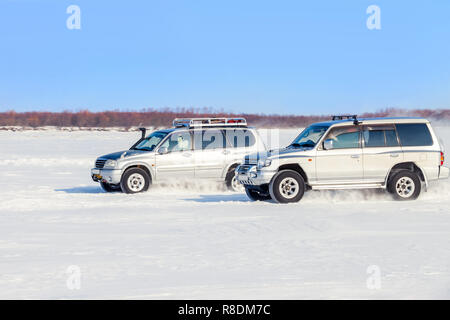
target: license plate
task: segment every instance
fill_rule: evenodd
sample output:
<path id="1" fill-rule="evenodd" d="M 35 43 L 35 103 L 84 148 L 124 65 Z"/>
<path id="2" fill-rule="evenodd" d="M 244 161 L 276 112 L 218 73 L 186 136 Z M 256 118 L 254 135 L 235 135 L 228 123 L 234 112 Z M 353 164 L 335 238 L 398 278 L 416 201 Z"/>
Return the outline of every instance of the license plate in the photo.
<path id="1" fill-rule="evenodd" d="M 99 175 L 100 174 L 100 170 L 98 169 L 92 169 L 91 173 L 94 175 Z"/>

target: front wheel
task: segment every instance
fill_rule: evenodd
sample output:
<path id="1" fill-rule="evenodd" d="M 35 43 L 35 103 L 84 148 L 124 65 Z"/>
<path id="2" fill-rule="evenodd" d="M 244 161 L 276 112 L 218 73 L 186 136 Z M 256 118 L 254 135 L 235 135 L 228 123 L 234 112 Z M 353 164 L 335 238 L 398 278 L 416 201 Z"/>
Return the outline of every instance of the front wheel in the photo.
<path id="1" fill-rule="evenodd" d="M 251 188 L 245 187 L 245 191 L 249 199 L 253 201 L 263 201 L 270 200 L 271 198 L 271 196 L 262 194 L 252 189 Z"/>
<path id="2" fill-rule="evenodd" d="M 137 193 L 147 191 L 151 183 L 151 179 L 148 173 L 144 170 L 140 168 L 131 168 L 126 170 L 121 179 L 120 186 L 124 193 Z"/>
<path id="3" fill-rule="evenodd" d="M 303 177 L 297 172 L 293 170 L 283 170 L 278 173 L 272 180 L 269 185 L 269 191 L 272 199 L 279 203 L 289 203 L 296 202 L 300 201 L 304 194 L 305 188 L 305 183 Z"/>
<path id="4" fill-rule="evenodd" d="M 421 183 L 420 179 L 417 174 L 408 170 L 402 170 L 395 174 L 392 179 L 391 178 L 388 185 L 388 189 L 393 195 L 396 200 L 413 200 L 417 199 L 420 193 L 421 189 Z"/>

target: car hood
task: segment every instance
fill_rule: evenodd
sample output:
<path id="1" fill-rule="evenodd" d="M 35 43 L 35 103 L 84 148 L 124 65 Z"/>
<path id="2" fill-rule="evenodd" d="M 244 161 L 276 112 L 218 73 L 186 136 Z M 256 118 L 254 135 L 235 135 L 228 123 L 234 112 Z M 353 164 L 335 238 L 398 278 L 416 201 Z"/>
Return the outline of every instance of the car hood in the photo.
<path id="1" fill-rule="evenodd" d="M 269 158 L 272 159 L 285 155 L 294 154 L 292 153 L 306 152 L 311 150 L 314 149 L 310 147 L 306 148 L 299 148 L 285 147 L 287 148 L 274 149 L 267 151 L 256 153 L 250 154 L 245 157 L 245 163 L 257 163 L 258 160 L 264 160 Z"/>
<path id="2" fill-rule="evenodd" d="M 116 152 L 101 156 L 100 158 L 105 159 L 118 160 L 120 159 L 132 157 L 144 154 L 144 153 L 147 154 L 151 153 L 149 151 L 137 150 L 126 150 L 122 151 Z"/>
<path id="3" fill-rule="evenodd" d="M 287 147 L 285 148 L 270 150 L 268 154 L 268 157 L 275 157 L 279 155 L 284 155 L 293 153 L 304 152 L 309 151 L 313 149 L 312 147 L 303 148 L 301 147 L 297 148 L 291 147 Z"/>

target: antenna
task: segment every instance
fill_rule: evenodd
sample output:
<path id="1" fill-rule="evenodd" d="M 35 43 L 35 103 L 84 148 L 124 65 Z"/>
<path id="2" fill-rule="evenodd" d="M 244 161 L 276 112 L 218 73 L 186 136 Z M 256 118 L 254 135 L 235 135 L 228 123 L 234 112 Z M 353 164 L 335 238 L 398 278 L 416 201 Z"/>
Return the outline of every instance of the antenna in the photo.
<path id="1" fill-rule="evenodd" d="M 138 129 L 140 130 L 142 135 L 141 139 L 144 139 L 146 135 L 146 128 L 142 127 Z"/>

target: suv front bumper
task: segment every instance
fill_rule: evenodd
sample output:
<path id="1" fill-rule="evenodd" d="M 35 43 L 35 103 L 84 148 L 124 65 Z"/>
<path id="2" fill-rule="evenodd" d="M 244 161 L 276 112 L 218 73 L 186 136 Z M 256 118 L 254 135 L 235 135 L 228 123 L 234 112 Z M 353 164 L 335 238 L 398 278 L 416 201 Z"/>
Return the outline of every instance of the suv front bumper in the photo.
<path id="1" fill-rule="evenodd" d="M 115 169 L 104 169 L 92 168 L 91 171 L 91 176 L 94 181 L 97 182 L 101 181 L 106 182 L 112 184 L 118 184 L 120 183 L 121 175 L 121 170 Z"/>
<path id="2" fill-rule="evenodd" d="M 449 178 L 449 168 L 442 166 L 440 166 L 439 175 L 439 179 L 445 179 Z"/>
<path id="3" fill-rule="evenodd" d="M 241 165 L 236 168 L 236 178 L 241 184 L 245 185 L 256 186 L 270 183 L 271 179 L 275 175 L 277 171 L 259 170 L 256 169 L 256 165 Z"/>

